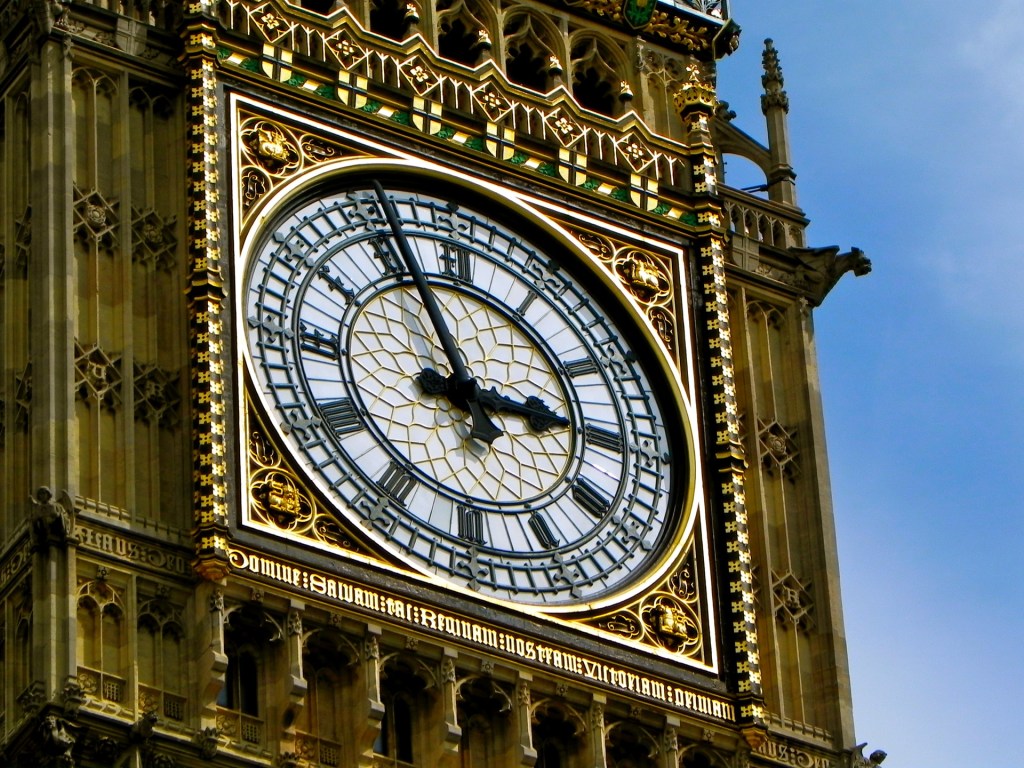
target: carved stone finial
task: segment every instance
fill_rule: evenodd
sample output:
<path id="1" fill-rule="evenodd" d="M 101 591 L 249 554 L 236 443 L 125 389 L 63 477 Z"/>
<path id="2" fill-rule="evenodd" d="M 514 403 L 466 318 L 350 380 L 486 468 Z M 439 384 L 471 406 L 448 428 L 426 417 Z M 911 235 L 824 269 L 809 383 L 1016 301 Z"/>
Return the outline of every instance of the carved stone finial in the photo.
<path id="1" fill-rule="evenodd" d="M 287 618 L 287 628 L 289 635 L 293 636 L 302 634 L 303 629 L 302 614 L 298 611 L 290 611 Z"/>
<path id="2" fill-rule="evenodd" d="M 783 88 L 784 80 L 777 51 L 771 39 L 766 39 L 762 60 L 765 73 L 762 77 L 762 84 L 765 90 L 761 98 L 762 111 L 766 113 L 772 108 L 780 108 L 787 113 L 789 108 L 788 96 Z"/>
<path id="3" fill-rule="evenodd" d="M 454 659 L 447 657 L 443 659 L 441 667 L 441 677 L 444 682 L 454 684 L 456 681 L 456 673 Z"/>
<path id="4" fill-rule="evenodd" d="M 531 693 L 529 684 L 525 681 L 520 681 L 517 688 L 517 700 L 520 705 L 528 707 L 530 706 L 531 698 Z"/>
<path id="5" fill-rule="evenodd" d="M 374 635 L 372 635 L 366 639 L 364 647 L 364 652 L 366 659 L 380 659 L 380 651 L 378 638 Z"/>

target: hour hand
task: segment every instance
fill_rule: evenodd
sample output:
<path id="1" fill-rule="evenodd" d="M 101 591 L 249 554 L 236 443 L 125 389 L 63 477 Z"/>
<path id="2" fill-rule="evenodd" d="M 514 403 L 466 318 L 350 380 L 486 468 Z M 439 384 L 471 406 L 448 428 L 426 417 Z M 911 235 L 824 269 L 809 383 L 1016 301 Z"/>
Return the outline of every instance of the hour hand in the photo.
<path id="1" fill-rule="evenodd" d="M 571 423 L 568 418 L 560 416 L 547 406 L 541 398 L 534 396 L 528 396 L 524 402 L 519 402 L 498 393 L 497 389 L 493 387 L 488 390 L 480 390 L 477 394 L 477 401 L 493 412 L 503 412 L 510 413 L 525 417 L 533 430 L 540 432 L 556 426 L 567 426 Z"/>
<path id="2" fill-rule="evenodd" d="M 494 425 L 483 410 L 483 403 L 479 397 L 482 393 L 475 379 L 470 377 L 467 381 L 461 381 L 456 373 L 445 377 L 432 368 L 424 368 L 416 378 L 423 391 L 428 394 L 447 397 L 450 402 L 457 407 L 470 413 L 472 423 L 470 436 L 490 444 L 504 432 Z"/>

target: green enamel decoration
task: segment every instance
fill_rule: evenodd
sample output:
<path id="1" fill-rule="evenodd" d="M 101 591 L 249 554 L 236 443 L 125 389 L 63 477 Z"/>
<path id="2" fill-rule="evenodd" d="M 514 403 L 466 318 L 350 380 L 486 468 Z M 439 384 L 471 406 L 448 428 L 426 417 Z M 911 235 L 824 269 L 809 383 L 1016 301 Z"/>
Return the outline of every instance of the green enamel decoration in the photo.
<path id="1" fill-rule="evenodd" d="M 624 0 L 622 7 L 622 17 L 628 27 L 635 30 L 645 27 L 651 20 L 656 9 L 657 4 L 657 0 Z"/>
<path id="2" fill-rule="evenodd" d="M 465 147 L 477 151 L 486 151 L 486 145 L 484 140 L 478 137 L 471 137 L 465 143 Z"/>
<path id="3" fill-rule="evenodd" d="M 696 226 L 698 222 L 697 221 L 697 215 L 691 212 L 687 212 L 680 217 L 680 221 L 684 223 L 689 225 Z"/>
<path id="4" fill-rule="evenodd" d="M 392 115 L 390 119 L 394 122 L 404 125 L 411 125 L 411 115 L 407 112 L 397 112 Z"/>
<path id="5" fill-rule="evenodd" d="M 545 175 L 552 176 L 552 177 L 557 175 L 557 171 L 556 166 L 552 163 L 545 162 L 538 165 L 536 170 L 540 173 Z"/>
<path id="6" fill-rule="evenodd" d="M 248 58 L 241 62 L 240 68 L 248 71 L 260 73 L 262 70 L 260 59 Z"/>

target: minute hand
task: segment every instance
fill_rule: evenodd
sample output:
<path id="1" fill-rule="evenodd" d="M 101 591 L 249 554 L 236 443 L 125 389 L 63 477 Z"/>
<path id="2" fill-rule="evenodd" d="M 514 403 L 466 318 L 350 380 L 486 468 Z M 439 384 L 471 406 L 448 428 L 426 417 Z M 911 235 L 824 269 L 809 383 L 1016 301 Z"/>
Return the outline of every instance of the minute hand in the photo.
<path id="1" fill-rule="evenodd" d="M 401 256 L 412 277 L 428 316 L 438 336 L 447 359 L 452 369 L 459 395 L 467 404 L 472 420 L 471 437 L 491 443 L 504 432 L 493 424 L 484 411 L 478 399 L 479 389 L 476 381 L 468 373 L 455 340 L 448 328 L 436 299 L 417 260 L 413 254 L 403 231 L 394 207 L 380 183 L 375 180 L 373 185 Z"/>

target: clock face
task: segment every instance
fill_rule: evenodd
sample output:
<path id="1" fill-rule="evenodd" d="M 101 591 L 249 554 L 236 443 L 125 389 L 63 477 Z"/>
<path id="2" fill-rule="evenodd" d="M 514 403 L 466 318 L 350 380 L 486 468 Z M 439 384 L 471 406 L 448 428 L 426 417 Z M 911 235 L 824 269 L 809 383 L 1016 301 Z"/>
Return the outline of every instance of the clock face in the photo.
<path id="1" fill-rule="evenodd" d="M 305 473 L 340 516 L 359 522 L 377 541 L 425 574 L 501 599 L 550 606 L 587 603 L 616 593 L 648 571 L 681 526 L 677 485 L 686 485 L 687 467 L 668 458 L 672 443 L 665 423 L 683 423 L 659 405 L 660 369 L 641 363 L 657 359 L 648 346 L 629 346 L 636 329 L 615 319 L 626 314 L 622 306 L 597 299 L 571 271 L 568 252 L 544 252 L 521 234 L 530 228 L 507 210 L 500 222 L 466 193 L 441 194 L 407 184 L 377 191 L 369 181 L 311 196 L 278 217 L 250 256 L 242 296 L 249 369 L 263 404 L 279 427 L 296 469 Z M 674 437 L 684 456 L 684 437 Z"/>

